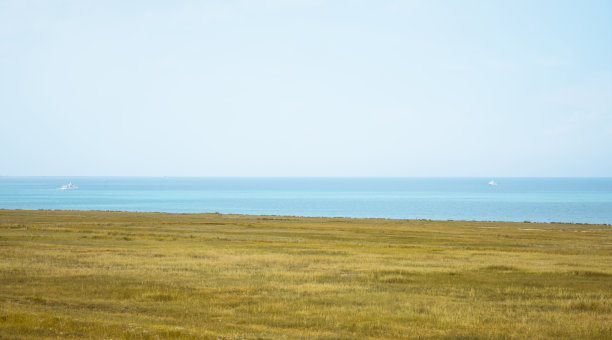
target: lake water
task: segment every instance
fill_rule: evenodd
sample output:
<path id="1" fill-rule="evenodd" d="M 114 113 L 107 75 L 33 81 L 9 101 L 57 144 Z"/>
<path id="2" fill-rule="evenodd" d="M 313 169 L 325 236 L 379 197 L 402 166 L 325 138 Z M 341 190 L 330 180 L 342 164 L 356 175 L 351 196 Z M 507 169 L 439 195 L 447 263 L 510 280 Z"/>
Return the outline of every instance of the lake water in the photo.
<path id="1" fill-rule="evenodd" d="M 207 212 L 307 216 L 374 217 L 415 219 L 564 222 L 612 224 L 612 178 L 195 178 L 87 177 L 0 177 L 0 208 L 13 209 L 60 209 L 184 212 Z M 79 190 L 59 190 L 70 181 L 79 186 Z M 487 184 L 493 179 L 499 184 L 495 186 Z"/>

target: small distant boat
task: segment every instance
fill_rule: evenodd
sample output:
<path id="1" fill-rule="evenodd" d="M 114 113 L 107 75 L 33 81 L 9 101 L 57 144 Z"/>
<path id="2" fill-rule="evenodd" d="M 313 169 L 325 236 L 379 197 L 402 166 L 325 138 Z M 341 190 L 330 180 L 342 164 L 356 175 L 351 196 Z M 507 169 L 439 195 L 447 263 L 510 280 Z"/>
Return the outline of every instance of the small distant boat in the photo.
<path id="1" fill-rule="evenodd" d="M 491 186 L 497 186 L 498 185 L 495 181 L 491 180 L 488 184 Z"/>
<path id="2" fill-rule="evenodd" d="M 74 185 L 70 182 L 68 184 L 64 185 L 59 189 L 64 190 L 71 190 L 78 189 L 78 186 Z"/>

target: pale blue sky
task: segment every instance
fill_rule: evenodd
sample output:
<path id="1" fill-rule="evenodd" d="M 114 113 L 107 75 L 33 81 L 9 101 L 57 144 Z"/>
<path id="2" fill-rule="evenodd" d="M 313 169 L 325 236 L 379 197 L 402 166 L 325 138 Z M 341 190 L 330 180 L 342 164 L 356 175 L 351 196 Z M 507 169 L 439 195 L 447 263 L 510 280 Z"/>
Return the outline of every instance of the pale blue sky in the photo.
<path id="1" fill-rule="evenodd" d="M 301 176 L 612 176 L 612 1 L 139 1 L 0 1 L 0 175 Z"/>

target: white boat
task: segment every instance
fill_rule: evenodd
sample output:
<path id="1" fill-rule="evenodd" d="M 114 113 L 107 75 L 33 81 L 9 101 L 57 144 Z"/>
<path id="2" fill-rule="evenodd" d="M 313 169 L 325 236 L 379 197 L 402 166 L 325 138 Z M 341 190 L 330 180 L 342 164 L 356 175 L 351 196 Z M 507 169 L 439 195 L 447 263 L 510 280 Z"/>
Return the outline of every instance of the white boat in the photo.
<path id="1" fill-rule="evenodd" d="M 70 181 L 68 184 L 64 185 L 59 189 L 64 190 L 71 190 L 78 189 L 78 186 L 73 185 Z"/>
<path id="2" fill-rule="evenodd" d="M 497 186 L 498 185 L 495 181 L 491 180 L 488 184 L 491 186 Z"/>

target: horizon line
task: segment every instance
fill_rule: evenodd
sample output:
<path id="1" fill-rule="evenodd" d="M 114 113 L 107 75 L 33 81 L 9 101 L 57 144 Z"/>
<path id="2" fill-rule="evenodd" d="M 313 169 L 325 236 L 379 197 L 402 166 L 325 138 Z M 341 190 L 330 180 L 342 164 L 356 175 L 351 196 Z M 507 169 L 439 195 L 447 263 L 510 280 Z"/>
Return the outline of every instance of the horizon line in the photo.
<path id="1" fill-rule="evenodd" d="M 324 179 L 331 179 L 370 178 L 383 179 L 387 178 L 391 179 L 410 178 L 471 178 L 612 178 L 612 176 L 544 176 L 493 176 L 480 175 L 468 176 L 332 176 L 246 176 L 231 176 L 209 175 L 0 175 L 0 178 L 6 178 L 10 177 L 17 178 L 78 178 L 99 178 L 103 177 L 110 178 L 201 178 L 254 179 L 289 179 L 293 178 Z"/>

